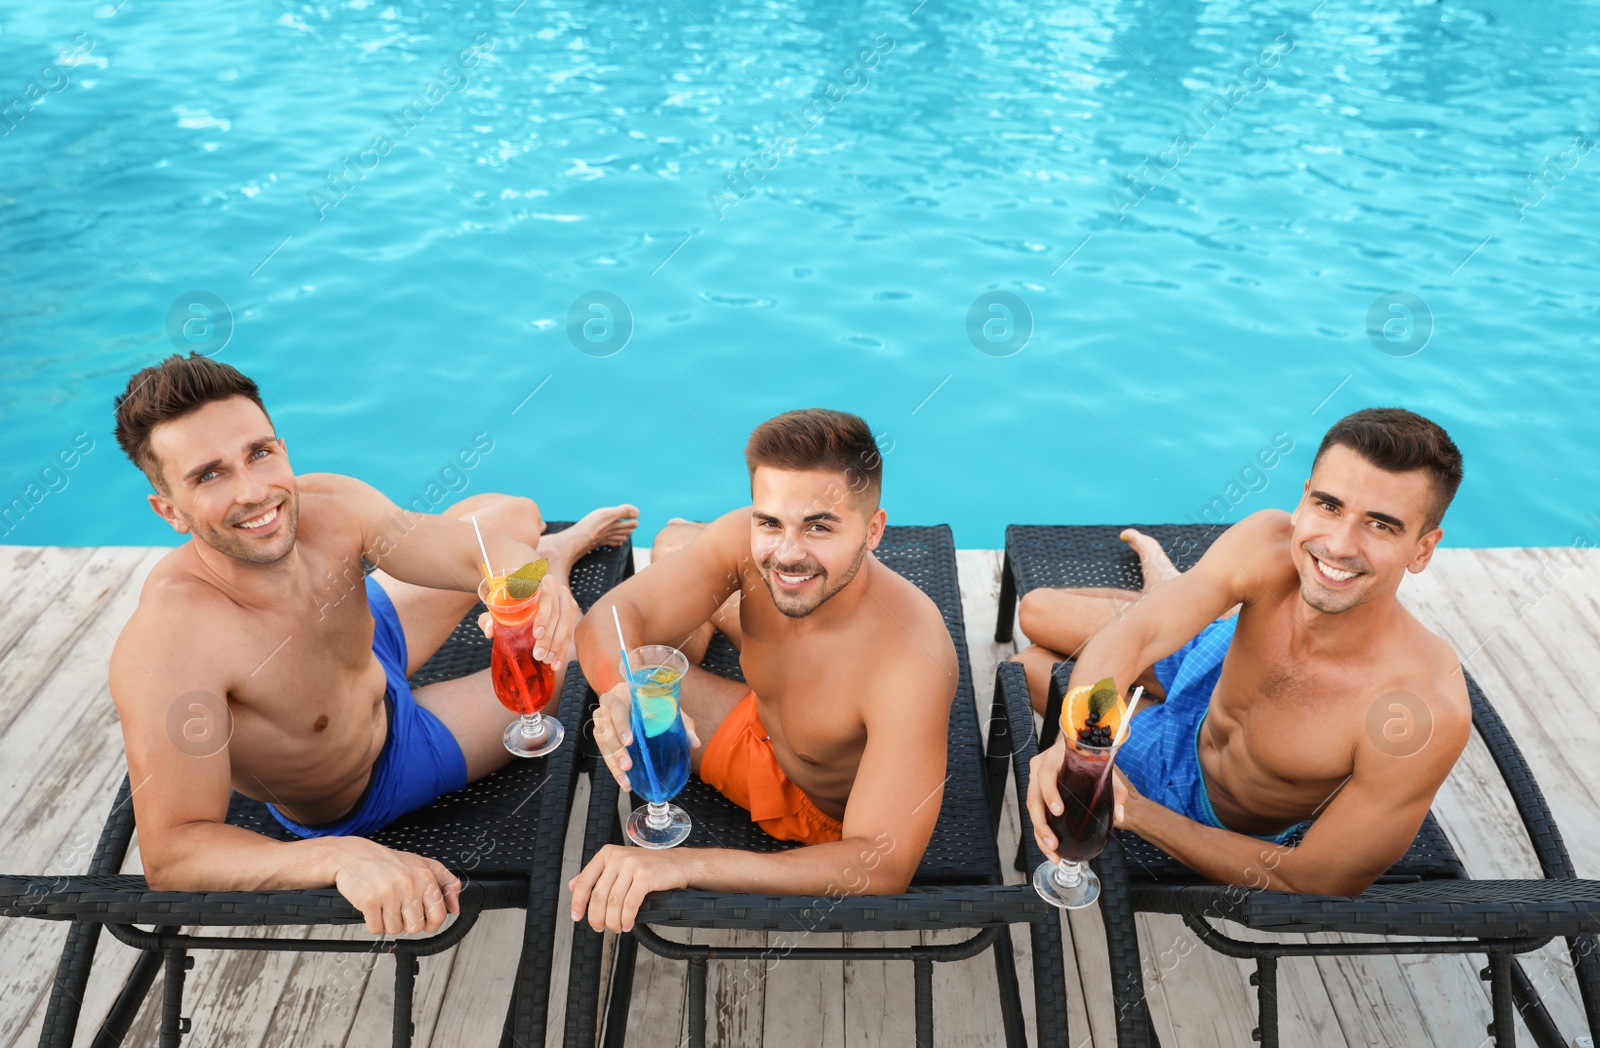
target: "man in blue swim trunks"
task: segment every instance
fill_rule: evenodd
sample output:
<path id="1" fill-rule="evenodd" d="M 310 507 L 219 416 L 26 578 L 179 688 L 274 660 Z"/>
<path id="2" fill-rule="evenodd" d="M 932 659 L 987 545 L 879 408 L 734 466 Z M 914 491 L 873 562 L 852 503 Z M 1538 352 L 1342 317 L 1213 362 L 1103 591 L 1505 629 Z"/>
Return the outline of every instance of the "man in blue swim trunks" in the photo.
<path id="1" fill-rule="evenodd" d="M 632 505 L 597 509 L 572 528 L 548 537 L 533 501 L 492 494 L 475 495 L 438 515 L 403 511 L 372 487 L 343 475 L 294 473 L 253 380 L 203 356 L 174 357 L 134 375 L 116 405 L 118 442 L 155 488 L 149 505 L 187 541 L 153 566 L 111 657 L 110 686 L 122 723 L 145 876 L 156 891 L 335 887 L 365 915 L 370 931 L 389 934 L 436 930 L 456 907 L 457 880 L 441 863 L 377 845 L 364 836 L 511 760 L 500 737 L 512 717 L 496 699 L 486 672 L 411 690 L 406 679 L 434 654 L 475 601 L 482 561 L 468 514 L 476 517 L 496 567 L 549 559 L 537 634 L 559 675 L 579 614 L 565 582 L 571 565 L 591 548 L 621 541 L 637 522 Z M 299 840 L 283 843 L 225 823 L 231 789 L 265 802 Z M 363 559 L 381 569 L 365 576 Z"/>
<path id="2" fill-rule="evenodd" d="M 1402 578 L 1425 569 L 1442 534 L 1439 524 L 1462 478 L 1461 455 L 1441 427 L 1403 409 L 1368 409 L 1339 420 L 1325 435 L 1294 513 L 1261 510 L 1224 532 L 1191 571 L 1178 574 L 1153 539 L 1131 530 L 1122 536 L 1139 554 L 1147 576 L 1144 594 L 1099 590 L 1037 590 L 1021 606 L 1021 626 L 1036 646 L 1016 656 L 1028 669 L 1036 707 L 1042 708 L 1050 664 L 1076 654 L 1073 687 L 1108 677 L 1161 701 L 1140 704 L 1117 762 L 1115 824 L 1140 835 L 1217 883 L 1349 896 L 1365 889 L 1406 851 L 1470 733 L 1470 706 L 1458 658 L 1447 643 L 1420 624 L 1396 597 Z M 1061 811 L 1055 780 L 1067 742 L 1064 737 L 1033 761 L 1028 804 L 1038 842 L 1052 859 L 1058 844 L 1046 826 L 1046 808 Z"/>

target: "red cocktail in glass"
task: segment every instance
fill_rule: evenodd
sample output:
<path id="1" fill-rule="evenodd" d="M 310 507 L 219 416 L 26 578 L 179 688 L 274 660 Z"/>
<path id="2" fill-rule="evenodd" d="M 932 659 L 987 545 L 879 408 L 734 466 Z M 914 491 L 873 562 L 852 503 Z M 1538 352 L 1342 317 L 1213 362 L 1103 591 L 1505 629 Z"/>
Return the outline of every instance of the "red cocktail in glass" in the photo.
<path id="1" fill-rule="evenodd" d="M 555 694 L 555 673 L 549 663 L 534 659 L 533 652 L 536 643 L 533 633 L 539 605 L 539 593 L 523 599 L 513 598 L 504 574 L 483 580 L 479 587 L 479 594 L 495 623 L 490 669 L 495 693 L 505 708 L 520 715 L 505 731 L 504 742 L 509 752 L 520 757 L 541 757 L 557 748 L 564 737 L 564 728 L 556 718 L 543 716 L 542 712 Z"/>

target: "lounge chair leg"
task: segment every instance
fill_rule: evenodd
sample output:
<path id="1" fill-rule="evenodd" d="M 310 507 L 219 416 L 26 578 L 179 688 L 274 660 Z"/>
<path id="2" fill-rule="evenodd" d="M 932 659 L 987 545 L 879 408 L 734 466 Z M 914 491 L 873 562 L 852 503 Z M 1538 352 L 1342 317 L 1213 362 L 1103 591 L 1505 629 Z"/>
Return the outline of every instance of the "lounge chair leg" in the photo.
<path id="1" fill-rule="evenodd" d="M 632 934 L 625 933 L 617 936 L 616 940 L 606 1014 L 604 1022 L 604 1048 L 624 1048 L 631 997 L 631 992 L 637 957 L 637 941 Z"/>
<path id="2" fill-rule="evenodd" d="M 415 954 L 401 948 L 402 944 L 397 944 L 394 954 L 396 965 L 396 974 L 393 1019 L 393 1048 L 409 1048 L 414 1034 L 414 1024 L 412 1020 L 412 1008 L 415 979 L 418 969 L 418 960 Z"/>
<path id="3" fill-rule="evenodd" d="M 162 953 L 145 950 L 139 957 L 95 1037 L 91 1048 L 120 1048 L 163 963 Z"/>
<path id="4" fill-rule="evenodd" d="M 190 1030 L 190 1019 L 181 1015 L 185 974 L 193 965 L 193 961 L 182 947 L 173 947 L 163 950 L 165 979 L 160 1037 L 161 1048 L 179 1048 L 182 1036 Z"/>
<path id="5" fill-rule="evenodd" d="M 1513 957 L 1511 964 L 1512 988 L 1518 1010 L 1538 1048 L 1568 1048 L 1568 1044 L 1543 1003 L 1536 988 L 1519 961 Z"/>
<path id="6" fill-rule="evenodd" d="M 1027 1048 L 1027 1037 L 1010 928 L 1003 929 L 993 948 L 999 986 L 1003 1025 L 1008 1048 Z"/>
<path id="7" fill-rule="evenodd" d="M 1514 1016 L 1515 1011 L 1511 975 L 1512 954 L 1509 950 L 1493 949 L 1488 952 L 1488 967 L 1479 974 L 1490 982 L 1492 1011 L 1492 1021 L 1487 1028 L 1497 1048 L 1514 1048 L 1516 1043 Z"/>
<path id="8" fill-rule="evenodd" d="M 1001 574 L 998 612 L 995 636 L 996 643 L 1010 643 L 1013 639 L 1013 627 L 1017 598 L 1015 575 L 1008 550 L 1004 556 Z"/>
<path id="9" fill-rule="evenodd" d="M 688 1048 L 705 1048 L 706 1034 L 707 958 L 703 953 L 688 959 Z"/>
<path id="10" fill-rule="evenodd" d="M 989 793 L 989 811 L 992 829 L 998 831 L 1004 804 L 1006 783 L 1011 769 L 1011 760 L 1016 743 L 1012 736 L 1000 672 L 997 667 L 988 728 L 983 755 L 986 780 Z"/>
<path id="11" fill-rule="evenodd" d="M 1258 1025 L 1251 1036 L 1266 1048 L 1277 1048 L 1279 1041 L 1277 992 L 1278 957 L 1270 952 L 1257 958 L 1257 970 L 1251 977 L 1251 981 L 1258 989 Z"/>
<path id="12" fill-rule="evenodd" d="M 931 958 L 918 956 L 913 959 L 914 975 L 914 992 L 916 1039 L 917 1048 L 933 1048 L 933 1001 L 932 984 L 933 962 Z"/>
<path id="13" fill-rule="evenodd" d="M 1112 972 L 1112 987 L 1116 1010 L 1117 1043 L 1124 1048 L 1148 1048 L 1155 1043 L 1154 1025 L 1150 1022 L 1144 978 L 1144 967 L 1140 953 L 1136 920 L 1129 893 L 1126 856 L 1121 843 L 1114 835 L 1104 851 L 1091 864 L 1103 884 L 1099 905 L 1104 924 L 1107 949 Z"/>
<path id="14" fill-rule="evenodd" d="M 518 1012 L 519 990 L 522 984 L 525 955 L 519 959 L 513 982 L 513 991 L 510 998 L 499 1044 L 499 1048 L 514 1048 L 516 1041 L 515 1034 Z"/>

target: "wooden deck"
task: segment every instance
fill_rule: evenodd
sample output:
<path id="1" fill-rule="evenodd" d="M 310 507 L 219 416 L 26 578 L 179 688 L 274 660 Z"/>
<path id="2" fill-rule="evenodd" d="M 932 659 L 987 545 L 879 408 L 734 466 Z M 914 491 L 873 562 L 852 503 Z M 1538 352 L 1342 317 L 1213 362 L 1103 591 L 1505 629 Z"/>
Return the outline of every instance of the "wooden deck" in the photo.
<path id="1" fill-rule="evenodd" d="M 104 682 L 108 653 L 159 550 L 128 548 L 0 548 L 0 855 L 0 866 L 12 872 L 82 872 L 124 766 L 118 723 Z M 1562 827 L 1580 876 L 1600 878 L 1600 707 L 1586 692 L 1600 677 L 1600 554 L 1590 550 L 1442 550 L 1424 576 L 1408 578 L 1402 598 L 1455 646 L 1517 736 Z M 393 962 L 367 955 L 201 955 L 186 986 L 192 1045 L 221 1048 L 287 1045 L 363 1048 L 388 1044 Z M 1473 1046 L 1483 1044 L 1490 1011 L 1475 957 L 1286 960 L 1279 975 L 1285 1045 Z M 712 964 L 712 1044 L 779 1047 L 912 1045 L 912 975 L 908 964 L 785 961 L 775 966 L 762 990 L 741 995 L 722 964 Z M 1248 965 L 1210 953 L 1175 919 L 1141 918 L 1152 1008 L 1162 1043 L 1172 1046 L 1246 1046 L 1253 1026 Z M 520 914 L 488 914 L 457 948 L 421 961 L 416 1010 L 418 1046 L 495 1045 L 507 1001 L 521 927 Z M 1475 739 L 1436 802 L 1435 811 L 1475 876 L 1529 876 L 1538 873 L 1489 758 Z M 35 1044 L 65 926 L 38 921 L 0 920 L 0 1046 Z M 943 1045 L 1000 1045 L 1002 1038 L 992 959 L 987 956 L 936 968 L 936 1038 Z M 1067 918 L 1073 1045 L 1113 1045 L 1114 1035 L 1103 939 L 1096 910 Z M 977 691 L 986 711 L 995 663 L 1013 648 L 992 644 L 1000 556 L 994 551 L 962 551 L 960 568 Z M 630 1009 L 635 1043 L 668 1044 L 684 1033 L 683 970 L 642 951 Z M 1582 1013 L 1560 950 L 1552 945 L 1526 962 L 1557 1022 L 1570 1039 L 1581 1030 Z M 84 1009 L 86 1028 L 104 1013 L 133 960 L 133 952 L 106 936 Z M 556 999 L 548 1044 L 560 1041 L 569 932 L 564 920 L 557 939 Z M 154 1044 L 157 1011 L 147 1005 L 129 1043 Z M 1027 936 L 1014 934 L 1024 988 L 1031 986 Z M 1015 842 L 1015 810 L 1008 797 L 1002 854 Z M 915 936 L 854 936 L 850 940 L 916 942 Z M 575 868 L 577 823 L 567 845 L 568 870 Z M 749 942 L 753 933 L 720 933 L 722 942 Z"/>

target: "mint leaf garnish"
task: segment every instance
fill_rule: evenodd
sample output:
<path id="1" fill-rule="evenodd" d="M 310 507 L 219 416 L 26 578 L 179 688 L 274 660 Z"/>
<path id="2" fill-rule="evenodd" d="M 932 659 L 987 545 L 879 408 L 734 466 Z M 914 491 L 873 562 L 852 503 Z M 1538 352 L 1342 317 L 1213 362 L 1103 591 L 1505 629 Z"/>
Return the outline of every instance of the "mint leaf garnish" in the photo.
<path id="1" fill-rule="evenodd" d="M 1113 679 L 1108 677 L 1096 683 L 1091 691 L 1089 701 L 1089 713 L 1098 720 L 1103 718 L 1117 706 L 1120 696 Z"/>
<path id="2" fill-rule="evenodd" d="M 524 565 L 506 578 L 507 590 L 514 600 L 525 600 L 535 595 L 548 570 L 548 560 L 541 558 Z"/>

